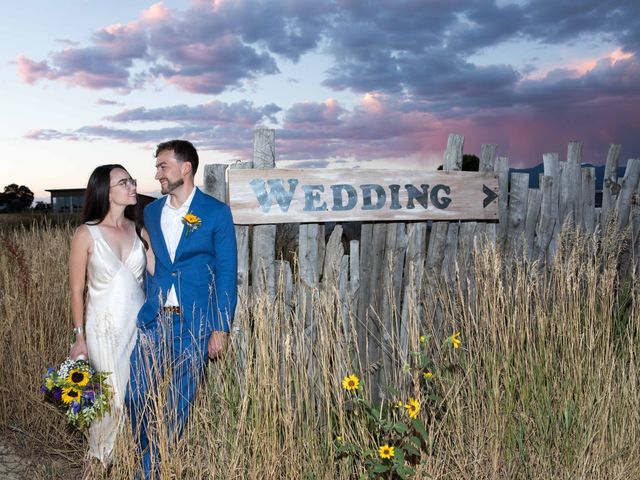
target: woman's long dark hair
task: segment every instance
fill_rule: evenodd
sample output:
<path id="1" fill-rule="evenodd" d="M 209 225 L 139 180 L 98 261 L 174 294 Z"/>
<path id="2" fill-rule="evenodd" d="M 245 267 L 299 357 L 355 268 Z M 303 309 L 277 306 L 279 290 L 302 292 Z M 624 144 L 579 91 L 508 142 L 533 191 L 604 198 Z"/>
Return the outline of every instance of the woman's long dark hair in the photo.
<path id="1" fill-rule="evenodd" d="M 84 204 L 82 215 L 82 223 L 88 223 L 92 225 L 96 225 L 102 222 L 106 216 L 109 210 L 109 194 L 111 178 L 110 175 L 112 170 L 117 169 L 121 169 L 128 173 L 126 169 L 120 164 L 108 164 L 96 167 L 90 177 L 85 191 Z M 144 227 L 142 207 L 139 200 L 135 205 L 130 205 L 125 208 L 124 217 L 134 222 L 136 232 L 147 250 L 149 246 L 140 233 Z"/>

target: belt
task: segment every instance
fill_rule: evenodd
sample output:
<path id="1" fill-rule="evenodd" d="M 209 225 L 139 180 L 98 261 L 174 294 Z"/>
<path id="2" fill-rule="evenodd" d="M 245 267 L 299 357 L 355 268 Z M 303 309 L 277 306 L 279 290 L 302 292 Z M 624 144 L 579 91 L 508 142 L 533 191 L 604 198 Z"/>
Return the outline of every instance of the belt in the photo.
<path id="1" fill-rule="evenodd" d="M 180 315 L 182 312 L 180 307 L 178 306 L 163 306 L 162 309 L 163 313 L 170 314 L 176 314 Z"/>

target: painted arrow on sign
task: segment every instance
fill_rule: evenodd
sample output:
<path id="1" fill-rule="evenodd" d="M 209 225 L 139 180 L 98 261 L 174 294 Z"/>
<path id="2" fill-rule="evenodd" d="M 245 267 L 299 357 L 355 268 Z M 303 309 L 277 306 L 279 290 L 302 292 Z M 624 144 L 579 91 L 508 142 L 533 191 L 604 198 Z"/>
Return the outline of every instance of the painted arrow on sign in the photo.
<path id="1" fill-rule="evenodd" d="M 486 185 L 483 184 L 483 192 L 484 192 L 486 196 L 483 201 L 483 208 L 485 208 L 492 202 L 496 199 L 498 198 L 498 194 L 493 190 Z"/>

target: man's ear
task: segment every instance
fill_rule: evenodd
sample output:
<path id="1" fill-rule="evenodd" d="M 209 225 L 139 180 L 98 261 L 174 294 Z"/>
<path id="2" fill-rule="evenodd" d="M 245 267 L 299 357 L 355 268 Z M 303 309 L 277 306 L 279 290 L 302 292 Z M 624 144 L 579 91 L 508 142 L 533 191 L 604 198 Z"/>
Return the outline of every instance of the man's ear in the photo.
<path id="1" fill-rule="evenodd" d="M 187 175 L 192 173 L 192 164 L 189 162 L 183 162 L 182 165 L 182 171 L 183 175 Z"/>

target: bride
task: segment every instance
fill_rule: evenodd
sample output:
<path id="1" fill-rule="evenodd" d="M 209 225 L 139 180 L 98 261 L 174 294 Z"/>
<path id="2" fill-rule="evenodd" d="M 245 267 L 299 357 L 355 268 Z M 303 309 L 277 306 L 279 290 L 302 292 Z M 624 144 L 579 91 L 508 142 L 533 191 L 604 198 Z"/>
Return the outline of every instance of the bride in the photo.
<path id="1" fill-rule="evenodd" d="M 124 399 L 129 378 L 130 356 L 137 338 L 136 317 L 144 301 L 143 278 L 146 269 L 153 269 L 153 255 L 144 230 L 136 223 L 133 211 L 137 201 L 136 182 L 121 165 L 111 164 L 97 167 L 90 176 L 85 194 L 85 203 L 82 216 L 83 223 L 76 231 L 72 240 L 69 264 L 72 313 L 75 337 L 70 353 L 71 358 L 85 356 L 97 371 L 109 372 L 108 380 L 113 388 L 111 413 L 92 423 L 88 432 L 89 454 L 99 459 L 105 465 L 109 464 L 116 437 L 123 424 Z"/>

